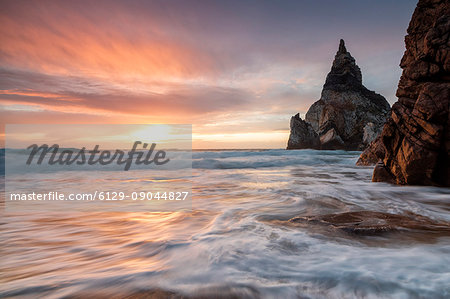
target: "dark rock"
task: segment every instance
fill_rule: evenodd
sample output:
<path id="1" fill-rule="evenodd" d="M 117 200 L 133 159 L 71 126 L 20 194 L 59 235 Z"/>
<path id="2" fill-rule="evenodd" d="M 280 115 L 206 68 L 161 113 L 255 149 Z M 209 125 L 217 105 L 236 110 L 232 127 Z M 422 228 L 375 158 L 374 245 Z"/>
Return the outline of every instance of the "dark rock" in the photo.
<path id="1" fill-rule="evenodd" d="M 288 143 L 287 149 L 304 149 L 308 148 L 313 149 L 320 149 L 320 142 L 318 134 L 314 130 L 310 124 L 304 121 L 300 118 L 299 114 L 297 114 L 291 118 L 290 125 L 291 133 L 289 138 Z"/>
<path id="2" fill-rule="evenodd" d="M 360 165 L 374 163 L 371 157 L 380 155 L 385 166 L 383 171 L 389 172 L 390 176 L 380 175 L 380 167 L 375 168 L 374 177 L 377 181 L 392 177 L 397 184 L 433 185 L 450 186 L 450 132 L 449 128 L 450 118 L 449 110 L 450 100 L 450 57 L 449 53 L 450 17 L 450 2 L 442 0 L 420 0 L 414 13 L 408 28 L 408 34 L 405 38 L 406 50 L 400 65 L 403 69 L 397 92 L 398 101 L 393 105 L 390 118 L 387 122 L 377 142 L 373 143 L 361 156 L 358 162 Z"/>
<path id="3" fill-rule="evenodd" d="M 362 149 L 368 146 L 375 138 L 381 130 L 387 118 L 389 111 L 389 104 L 381 95 L 369 90 L 363 86 L 361 72 L 354 59 L 347 50 L 343 40 L 341 40 L 338 51 L 336 55 L 330 72 L 327 76 L 322 92 L 321 99 L 312 105 L 306 115 L 305 120 L 311 123 L 313 127 L 319 134 L 321 138 L 323 148 L 328 149 L 342 149 L 355 150 Z"/>
<path id="4" fill-rule="evenodd" d="M 81 299 L 85 298 L 108 299 L 144 299 L 142 298 L 149 299 L 192 299 L 190 297 L 170 291 L 161 289 L 152 289 L 148 290 L 140 290 L 133 292 L 126 293 L 126 291 L 113 293 L 107 292 L 106 291 L 100 292 L 81 292 L 70 295 L 65 296 L 61 298 L 68 299 Z"/>
<path id="5" fill-rule="evenodd" d="M 384 156 L 384 148 L 379 141 L 381 137 L 382 136 L 378 136 L 375 140 L 371 142 L 369 146 L 360 156 L 356 164 L 362 166 L 366 166 L 373 165 L 382 160 Z"/>
<path id="6" fill-rule="evenodd" d="M 414 214 L 404 215 L 399 215 L 387 213 L 370 211 L 356 211 L 343 213 L 314 216 L 306 216 L 296 217 L 289 220 L 290 224 L 301 224 L 303 223 L 324 225 L 350 233 L 362 235 L 371 235 L 396 231 L 404 229 L 425 231 L 442 232 L 450 235 L 450 227 L 449 223 L 439 222 L 430 219 L 426 217 Z"/>
<path id="7" fill-rule="evenodd" d="M 327 150 L 337 149 L 341 149 L 345 148 L 345 144 L 341 137 L 339 135 L 335 128 L 330 128 L 330 129 L 323 133 L 320 137 L 321 148 Z"/>
<path id="8" fill-rule="evenodd" d="M 380 161 L 380 162 L 376 164 L 372 177 L 372 182 L 382 182 L 395 183 L 395 179 L 386 167 L 383 162 Z"/>
<path id="9" fill-rule="evenodd" d="M 320 136 L 321 149 L 335 149 L 358 150 L 364 149 L 374 140 L 381 130 L 389 113 L 390 107 L 384 97 L 363 87 L 361 71 L 356 64 L 355 60 L 347 50 L 344 41 L 341 39 L 331 70 L 327 76 L 320 99 L 312 105 L 306 114 L 305 121 L 310 123 L 315 132 Z M 290 140 L 299 140 L 298 143 L 288 144 L 288 149 L 299 148 L 304 148 L 303 136 L 291 130 Z"/>
<path id="10" fill-rule="evenodd" d="M 240 285 L 226 285 L 222 286 L 208 287 L 194 291 L 193 294 L 187 295 L 163 289 L 158 289 L 140 290 L 128 292 L 124 290 L 114 293 L 104 291 L 102 292 L 82 292 L 62 297 L 65 299 L 81 299 L 86 298 L 109 299 L 185 299 L 206 299 L 210 298 L 221 299 L 242 299 L 246 298 L 251 299 L 255 299 L 260 298 L 258 291 L 254 288 L 250 286 Z"/>

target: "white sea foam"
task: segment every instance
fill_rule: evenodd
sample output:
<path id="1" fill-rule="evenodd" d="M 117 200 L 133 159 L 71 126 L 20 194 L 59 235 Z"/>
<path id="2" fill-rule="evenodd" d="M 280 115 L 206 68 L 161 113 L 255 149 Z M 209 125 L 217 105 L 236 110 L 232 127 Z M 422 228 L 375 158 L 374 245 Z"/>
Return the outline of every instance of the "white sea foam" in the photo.
<path id="1" fill-rule="evenodd" d="M 266 150 L 262 151 L 216 151 L 192 152 L 192 178 L 187 182 L 193 191 L 193 211 L 176 211 L 169 213 L 124 212 L 110 211 L 103 206 L 93 206 L 89 210 L 19 211 L 2 218 L 1 240 L 4 245 L 1 264 L 4 280 L 0 288 L 0 297 L 25 295 L 57 298 L 82 291 L 133 291 L 141 289 L 161 288 L 189 294 L 199 293 L 199 289 L 210 288 L 217 293 L 229 289 L 251 296 L 257 294 L 264 298 L 405 298 L 448 298 L 450 294 L 450 236 L 419 232 L 406 232 L 368 237 L 359 237 L 315 227 L 289 228 L 276 222 L 300 215 L 313 215 L 364 210 L 401 214 L 413 213 L 441 221 L 450 221 L 450 189 L 431 187 L 402 187 L 381 183 L 371 183 L 372 167 L 355 167 L 359 152 L 301 150 L 297 151 Z M 83 172 L 57 172 L 50 182 L 42 173 L 20 183 L 21 188 L 34 188 L 39 185 L 54 184 L 62 188 L 119 188 L 125 191 L 151 188 L 160 181 L 171 180 L 171 171 L 152 172 L 140 169 L 127 171 L 104 171 L 96 175 Z"/>

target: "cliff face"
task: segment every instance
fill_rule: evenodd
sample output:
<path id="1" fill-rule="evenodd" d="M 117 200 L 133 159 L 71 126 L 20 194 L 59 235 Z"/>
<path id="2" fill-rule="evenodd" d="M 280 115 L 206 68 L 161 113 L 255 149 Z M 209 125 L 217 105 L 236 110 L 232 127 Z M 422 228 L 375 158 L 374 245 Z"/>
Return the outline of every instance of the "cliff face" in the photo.
<path id="1" fill-rule="evenodd" d="M 345 43 L 341 39 L 331 70 L 327 76 L 320 99 L 312 105 L 306 114 L 305 120 L 318 135 L 320 145 L 316 147 L 307 147 L 310 142 L 310 138 L 306 141 L 304 136 L 295 128 L 291 119 L 291 133 L 287 149 L 306 148 L 359 150 L 366 148 L 369 144 L 381 131 L 382 127 L 386 120 L 390 109 L 388 102 L 381 96 L 363 86 L 361 72 L 354 59 L 345 47 Z"/>
<path id="2" fill-rule="evenodd" d="M 318 134 L 314 130 L 311 125 L 300 118 L 299 114 L 295 114 L 297 115 L 291 117 L 290 125 L 291 133 L 288 142 L 287 149 L 320 149 L 320 142 Z"/>
<path id="3" fill-rule="evenodd" d="M 388 181 L 400 184 L 418 184 L 450 186 L 450 167 L 449 163 L 450 143 L 449 119 L 450 89 L 450 43 L 449 39 L 450 31 L 450 2 L 446 0 L 420 0 L 410 22 L 405 39 L 406 50 L 400 64 L 403 71 L 398 87 L 397 93 L 398 101 L 393 105 L 391 115 L 380 136 L 360 157 L 358 164 L 368 164 L 376 162 L 380 159 L 383 162 L 376 165 L 373 176 L 373 181 Z"/>

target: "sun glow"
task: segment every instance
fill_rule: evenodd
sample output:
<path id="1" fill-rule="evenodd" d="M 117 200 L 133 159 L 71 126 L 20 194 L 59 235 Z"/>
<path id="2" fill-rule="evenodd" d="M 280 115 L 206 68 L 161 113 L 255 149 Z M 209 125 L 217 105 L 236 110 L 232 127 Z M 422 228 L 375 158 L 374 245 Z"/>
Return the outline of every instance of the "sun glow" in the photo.
<path id="1" fill-rule="evenodd" d="M 242 148 L 242 144 L 252 144 L 252 148 L 274 148 L 274 145 L 282 145 L 279 147 L 283 147 L 288 137 L 289 131 L 281 131 L 256 132 L 242 133 L 214 134 L 193 133 L 193 147 L 199 149 L 229 148 Z"/>
<path id="2" fill-rule="evenodd" d="M 162 143 L 167 141 L 171 137 L 172 131 L 170 125 L 160 124 L 156 124 L 152 125 L 149 125 L 137 130 L 130 133 L 130 137 L 134 138 L 136 140 L 149 143 Z"/>

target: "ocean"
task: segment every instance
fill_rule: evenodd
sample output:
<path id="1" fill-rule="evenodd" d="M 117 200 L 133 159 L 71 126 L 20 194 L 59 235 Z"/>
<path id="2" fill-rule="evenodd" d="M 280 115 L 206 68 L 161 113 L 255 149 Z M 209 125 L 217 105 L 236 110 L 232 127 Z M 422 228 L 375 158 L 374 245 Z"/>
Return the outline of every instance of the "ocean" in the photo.
<path id="1" fill-rule="evenodd" d="M 0 272 L 1 276 L 0 297 L 41 298 L 60 298 L 80 294 L 131 294 L 141 291 L 159 289 L 172 291 L 179 294 L 212 296 L 224 293 L 244 298 L 450 298 L 450 234 L 408 230 L 371 235 L 357 235 L 316 224 L 297 226 L 287 225 L 287 220 L 296 216 L 309 216 L 356 211 L 372 211 L 404 215 L 416 215 L 442 222 L 450 222 L 450 188 L 412 186 L 399 186 L 371 182 L 372 167 L 354 166 L 361 152 L 300 150 L 280 150 L 225 150 L 192 152 L 192 169 L 187 176 L 174 177 L 170 170 L 156 173 L 146 169 L 106 170 L 94 175 L 81 170 L 77 173 L 61 171 L 50 178 L 42 173 L 27 178 L 13 173 L 9 176 L 21 191 L 31 191 L 50 184 L 57 189 L 116 190 L 130 194 L 137 191 L 146 191 L 163 182 L 165 187 L 192 190 L 191 200 L 188 207 L 148 212 L 145 205 L 123 210 L 105 204 L 98 201 L 74 206 L 48 204 L 47 208 L 3 209 L 0 228 L 1 248 Z"/>

